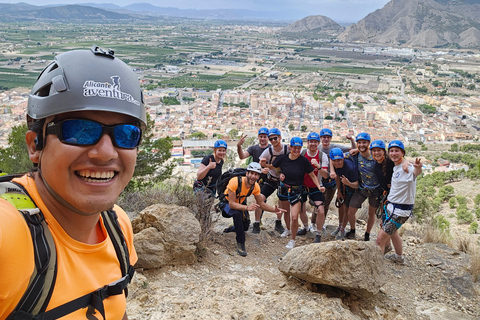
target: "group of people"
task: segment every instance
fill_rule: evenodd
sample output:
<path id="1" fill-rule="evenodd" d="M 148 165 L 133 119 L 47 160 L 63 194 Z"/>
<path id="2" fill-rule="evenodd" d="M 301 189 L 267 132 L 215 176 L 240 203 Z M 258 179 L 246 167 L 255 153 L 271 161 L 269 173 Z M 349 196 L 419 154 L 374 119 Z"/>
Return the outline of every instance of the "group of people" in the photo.
<path id="1" fill-rule="evenodd" d="M 275 212 L 277 216 L 274 228 L 282 237 L 291 237 L 285 248 L 290 249 L 295 247 L 296 236 L 306 235 L 309 231 L 314 233 L 314 243 L 321 242 L 326 216 L 330 205 L 334 198 L 339 217 L 338 226 L 331 234 L 336 239 L 356 239 L 356 213 L 368 197 L 368 217 L 366 229 L 363 239 L 368 242 L 375 222 L 377 209 L 381 210 L 382 223 L 376 241 L 384 253 L 391 251 L 390 238 L 395 249 L 395 254 L 386 257 L 396 262 L 403 263 L 402 243 L 397 231 L 406 220 L 411 216 L 415 199 L 416 178 L 422 171 L 422 165 L 419 158 L 412 164 L 405 160 L 405 146 L 400 140 L 392 140 L 387 146 L 383 140 L 372 140 L 367 132 L 359 133 L 355 138 L 349 134 L 345 138 L 351 141 L 351 145 L 331 144 L 333 133 L 331 129 L 325 128 L 318 133 L 312 131 L 307 137 L 307 148 L 303 149 L 304 143 L 300 137 L 293 137 L 288 145 L 282 143 L 281 131 L 277 128 L 268 129 L 263 127 L 258 130 L 258 144 L 242 149 L 246 136 L 242 135 L 237 144 L 237 152 L 240 159 L 251 158 L 240 194 L 236 193 L 238 186 L 237 179 L 232 179 L 225 190 L 229 205 L 227 209 L 235 222 L 223 232 L 237 232 L 237 250 L 240 255 L 245 256 L 245 232 L 249 227 L 241 224 L 242 220 L 250 219 L 248 211 L 255 211 L 252 233 L 259 234 L 262 226 L 261 219 L 263 210 Z M 197 183 L 206 187 L 211 193 L 215 195 L 215 182 L 221 174 L 221 169 L 227 148 L 225 141 L 219 140 L 215 143 L 213 155 L 204 158 L 197 173 Z M 266 200 L 276 191 L 278 199 L 278 206 L 273 207 L 266 205 Z M 256 203 L 247 206 L 246 199 L 250 186 Z M 310 222 L 306 210 L 307 199 L 314 208 Z M 285 227 L 281 224 L 283 215 Z M 299 219 L 304 226 L 299 227 Z"/>

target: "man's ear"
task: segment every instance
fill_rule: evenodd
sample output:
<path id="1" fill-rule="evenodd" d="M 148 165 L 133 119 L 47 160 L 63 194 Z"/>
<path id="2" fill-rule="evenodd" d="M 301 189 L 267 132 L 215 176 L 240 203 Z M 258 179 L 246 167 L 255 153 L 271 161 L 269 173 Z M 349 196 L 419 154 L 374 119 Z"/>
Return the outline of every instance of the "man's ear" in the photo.
<path id="1" fill-rule="evenodd" d="M 37 138 L 37 134 L 34 131 L 28 130 L 26 134 L 26 142 L 29 156 L 30 160 L 34 163 L 38 163 L 40 158 L 41 150 L 37 150 L 37 146 L 38 142 L 36 138 Z"/>

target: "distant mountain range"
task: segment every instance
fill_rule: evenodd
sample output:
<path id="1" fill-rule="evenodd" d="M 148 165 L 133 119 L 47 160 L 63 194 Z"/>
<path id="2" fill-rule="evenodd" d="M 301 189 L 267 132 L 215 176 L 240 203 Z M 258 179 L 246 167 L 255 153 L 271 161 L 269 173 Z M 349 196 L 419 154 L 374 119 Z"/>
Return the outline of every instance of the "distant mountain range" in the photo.
<path id="1" fill-rule="evenodd" d="M 285 12 L 272 10 L 268 12 L 236 9 L 217 9 L 207 10 L 181 9 L 170 7 L 158 7 L 148 3 L 137 3 L 122 7 L 111 3 L 89 3 L 78 5 L 60 5 L 38 6 L 30 5 L 25 3 L 11 4 L 0 3 L 0 21 L 48 19 L 68 20 L 72 19 L 85 20 L 104 19 L 102 20 L 149 19 L 157 17 L 176 17 L 202 19 L 231 19 L 240 20 L 245 19 L 268 20 L 291 20 L 298 19 L 305 16 L 304 12 L 298 11 L 291 11 Z"/>
<path id="2" fill-rule="evenodd" d="M 383 7 L 369 14 L 357 23 L 350 26 L 337 38 L 345 43 L 357 41 L 393 45 L 399 45 L 404 44 L 416 47 L 460 47 L 464 48 L 473 47 L 480 47 L 480 0 L 392 0 Z"/>
<path id="3" fill-rule="evenodd" d="M 320 15 L 303 18 L 283 28 L 282 32 L 300 36 L 325 35 L 336 38 L 342 42 L 359 42 L 386 45 L 405 45 L 430 48 L 439 47 L 480 48 L 480 0 L 392 0 L 383 7 L 369 14 L 357 23 L 349 26 L 345 29 L 330 18 Z M 231 20 L 254 19 L 258 20 L 277 19 L 282 20 L 295 18 L 300 12 L 290 12 L 286 13 L 271 11 L 267 12 L 227 9 L 201 10 L 158 7 L 147 3 L 138 3 L 123 7 L 110 3 L 104 4 L 34 6 L 25 3 L 11 4 L 0 4 L 0 21 L 36 20 L 97 21 L 113 21 L 158 19 L 164 17 L 177 17 L 203 19 L 226 19 Z"/>

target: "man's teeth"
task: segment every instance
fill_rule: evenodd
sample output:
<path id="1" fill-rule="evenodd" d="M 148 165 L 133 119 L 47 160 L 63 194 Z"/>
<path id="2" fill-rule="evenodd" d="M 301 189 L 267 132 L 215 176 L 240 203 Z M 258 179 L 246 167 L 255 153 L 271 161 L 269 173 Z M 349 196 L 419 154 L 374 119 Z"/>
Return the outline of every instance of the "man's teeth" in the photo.
<path id="1" fill-rule="evenodd" d="M 90 182 L 99 182 L 97 181 L 102 180 L 106 181 L 111 180 L 114 176 L 115 175 L 114 171 L 101 172 L 97 171 L 86 170 L 82 170 L 79 172 L 79 176 L 85 181 Z"/>

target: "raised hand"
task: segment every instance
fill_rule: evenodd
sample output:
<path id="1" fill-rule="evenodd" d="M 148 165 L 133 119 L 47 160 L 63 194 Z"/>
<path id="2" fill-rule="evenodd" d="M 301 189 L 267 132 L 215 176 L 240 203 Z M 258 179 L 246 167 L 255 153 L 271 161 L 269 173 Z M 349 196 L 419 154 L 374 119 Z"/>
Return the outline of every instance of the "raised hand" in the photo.
<path id="1" fill-rule="evenodd" d="M 245 133 L 244 135 L 242 134 L 238 142 L 237 141 L 237 146 L 242 146 L 245 141 L 245 139 L 247 136 Z"/>

